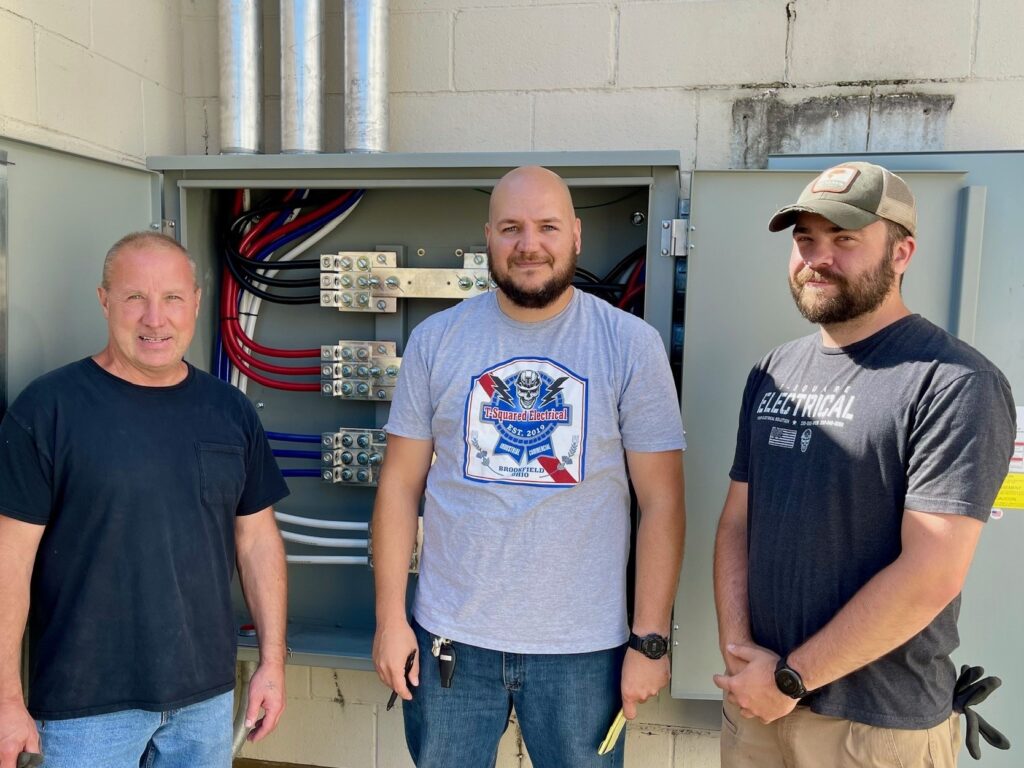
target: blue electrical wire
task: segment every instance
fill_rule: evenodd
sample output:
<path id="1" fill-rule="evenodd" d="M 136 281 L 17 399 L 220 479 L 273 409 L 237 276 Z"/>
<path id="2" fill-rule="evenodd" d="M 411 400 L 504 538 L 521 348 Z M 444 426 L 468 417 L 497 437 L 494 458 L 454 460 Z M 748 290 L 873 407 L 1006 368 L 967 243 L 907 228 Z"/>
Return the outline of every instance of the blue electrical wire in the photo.
<path id="1" fill-rule="evenodd" d="M 311 477 L 321 478 L 321 470 L 315 469 L 285 469 L 281 471 L 283 477 Z"/>
<path id="2" fill-rule="evenodd" d="M 320 443 L 321 439 L 320 435 L 301 434 L 266 431 L 265 435 L 270 440 L 289 442 L 308 443 Z"/>
<path id="3" fill-rule="evenodd" d="M 292 458 L 313 459 L 320 460 L 321 456 L 320 452 L 314 451 L 307 451 L 283 449 L 275 449 L 272 452 L 275 457 L 286 458 Z"/>

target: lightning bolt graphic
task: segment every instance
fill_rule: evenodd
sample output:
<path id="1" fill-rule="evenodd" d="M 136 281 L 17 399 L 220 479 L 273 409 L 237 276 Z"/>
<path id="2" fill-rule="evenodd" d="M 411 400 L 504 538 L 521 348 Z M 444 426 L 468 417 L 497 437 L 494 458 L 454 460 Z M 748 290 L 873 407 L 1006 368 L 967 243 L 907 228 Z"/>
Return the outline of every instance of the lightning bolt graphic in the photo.
<path id="1" fill-rule="evenodd" d="M 550 385 L 538 406 L 538 410 L 551 403 L 562 389 L 562 385 L 569 377 L 559 377 Z"/>
<path id="2" fill-rule="evenodd" d="M 488 374 L 498 400 L 505 403 L 511 407 L 515 407 L 514 406 L 508 387 L 501 379 L 493 374 Z"/>

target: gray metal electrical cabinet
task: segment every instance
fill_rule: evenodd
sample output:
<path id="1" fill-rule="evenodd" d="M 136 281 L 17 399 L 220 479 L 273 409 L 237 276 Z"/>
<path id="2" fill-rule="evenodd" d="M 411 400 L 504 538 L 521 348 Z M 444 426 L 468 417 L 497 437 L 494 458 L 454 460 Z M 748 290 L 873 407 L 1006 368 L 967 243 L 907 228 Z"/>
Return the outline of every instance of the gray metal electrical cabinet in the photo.
<path id="1" fill-rule="evenodd" d="M 357 251 L 395 251 L 401 268 L 461 268 L 466 254 L 483 252 L 489 192 L 498 178 L 520 164 L 543 164 L 556 170 L 570 184 L 583 226 L 583 251 L 579 265 L 600 276 L 639 247 L 647 247 L 646 281 L 666 289 L 647 292 L 644 314 L 669 346 L 672 336 L 676 261 L 668 235 L 677 212 L 679 192 L 678 154 L 673 152 L 602 153 L 180 157 L 151 159 L 149 166 L 163 175 L 164 216 L 177 224 L 179 237 L 198 261 L 205 296 L 215 298 L 221 267 L 218 237 L 233 190 L 360 189 L 366 192 L 346 221 L 314 247 L 312 255 Z M 374 625 L 372 573 L 365 565 L 315 565 L 293 562 L 289 566 L 289 643 L 295 663 L 371 669 L 370 650 Z M 394 312 L 345 312 L 319 306 L 290 307 L 263 303 L 256 335 L 260 342 L 273 347 L 306 348 L 337 344 L 343 339 L 394 342 L 400 357 L 410 330 L 427 315 L 452 305 L 453 299 L 399 298 Z M 268 431 L 315 434 L 339 430 L 380 428 L 387 419 L 388 403 L 281 392 L 250 381 L 247 389 Z M 282 513 L 363 525 L 370 520 L 375 488 L 299 478 L 288 480 L 292 494 L 277 506 Z M 207 300 L 190 354 L 192 362 L 207 367 L 216 329 L 217 301 Z M 311 559 L 324 551 L 293 540 L 285 542 L 290 557 Z M 312 533 L 283 522 L 285 532 Z M 489 329 L 481 329 L 479 343 L 488 344 Z M 351 555 L 366 554 L 365 548 L 353 547 Z M 288 459 L 280 460 L 284 468 L 295 464 Z M 345 535 L 359 540 L 365 532 Z"/>

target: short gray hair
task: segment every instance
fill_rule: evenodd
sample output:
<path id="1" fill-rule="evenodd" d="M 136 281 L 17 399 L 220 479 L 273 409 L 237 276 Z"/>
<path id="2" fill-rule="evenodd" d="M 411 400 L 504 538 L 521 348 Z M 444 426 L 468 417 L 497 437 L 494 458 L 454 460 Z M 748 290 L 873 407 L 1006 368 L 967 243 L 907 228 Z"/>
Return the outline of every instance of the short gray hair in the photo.
<path id="1" fill-rule="evenodd" d="M 127 234 L 119 239 L 108 251 L 103 262 L 101 282 L 101 287 L 109 291 L 111 274 L 114 260 L 124 250 L 135 247 L 143 247 L 148 245 L 166 248 L 176 251 L 186 257 L 192 271 L 195 287 L 199 289 L 197 265 L 195 261 L 186 249 L 172 237 L 159 232 L 145 231 L 140 231 Z"/>

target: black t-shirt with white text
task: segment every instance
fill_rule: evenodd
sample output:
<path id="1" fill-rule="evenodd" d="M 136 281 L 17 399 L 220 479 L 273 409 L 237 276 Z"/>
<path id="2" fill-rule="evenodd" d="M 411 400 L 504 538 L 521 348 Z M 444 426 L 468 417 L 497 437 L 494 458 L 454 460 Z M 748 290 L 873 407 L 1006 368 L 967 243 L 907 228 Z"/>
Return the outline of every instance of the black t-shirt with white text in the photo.
<path id="1" fill-rule="evenodd" d="M 892 324 L 868 338 L 844 348 L 825 348 L 818 333 L 787 343 L 768 354 L 751 372 L 745 389 L 731 479 L 748 483 L 748 589 L 753 640 L 783 656 L 790 653 L 825 625 L 872 577 L 899 557 L 903 509 L 968 516 L 986 521 L 1013 449 L 1015 414 L 1010 388 L 1003 374 L 979 353 L 921 317 L 913 314 Z M 960 644 L 956 626 L 960 601 L 958 596 L 919 634 L 876 661 L 812 693 L 804 701 L 814 712 L 883 727 L 917 729 L 932 727 L 950 715 L 955 671 L 948 655 Z"/>

